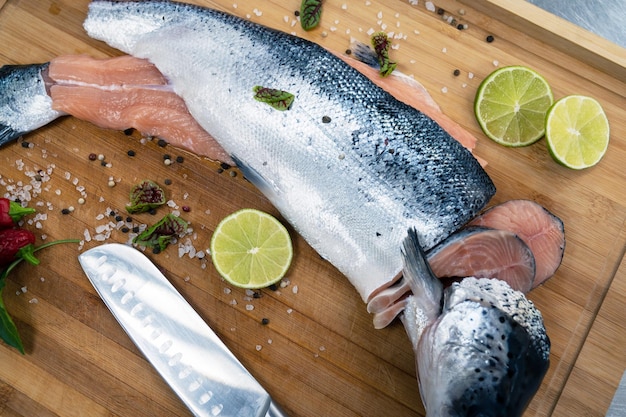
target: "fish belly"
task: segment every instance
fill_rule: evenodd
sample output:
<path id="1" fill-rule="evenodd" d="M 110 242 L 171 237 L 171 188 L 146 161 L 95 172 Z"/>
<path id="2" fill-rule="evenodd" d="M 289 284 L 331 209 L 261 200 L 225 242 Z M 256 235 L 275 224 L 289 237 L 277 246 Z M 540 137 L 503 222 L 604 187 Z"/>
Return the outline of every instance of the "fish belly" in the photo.
<path id="1" fill-rule="evenodd" d="M 472 155 L 430 118 L 397 100 L 339 59 L 313 43 L 213 10 L 167 1 L 139 2 L 93 1 L 84 27 L 90 35 L 134 56 L 148 59 L 167 77 L 177 94 L 183 98 L 193 116 L 239 164 L 246 175 L 267 197 L 314 249 L 347 276 L 365 301 L 378 288 L 396 277 L 402 269 L 400 246 L 409 226 L 419 230 L 425 247 L 431 247 L 464 224 L 484 207 L 495 191 L 492 182 Z M 254 99 L 255 85 L 294 93 L 295 101 L 288 111 L 279 111 Z"/>

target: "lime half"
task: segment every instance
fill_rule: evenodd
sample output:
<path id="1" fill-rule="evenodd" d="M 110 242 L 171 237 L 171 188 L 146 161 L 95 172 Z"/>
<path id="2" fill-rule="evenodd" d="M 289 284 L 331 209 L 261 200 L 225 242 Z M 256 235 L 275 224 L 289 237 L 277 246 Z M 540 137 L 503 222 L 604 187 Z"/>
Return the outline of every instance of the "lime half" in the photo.
<path id="1" fill-rule="evenodd" d="M 285 274 L 290 266 L 293 254 L 292 243 L 287 229 L 274 217 L 264 212 L 253 209 L 243 209 L 229 215 L 219 223 L 212 237 L 210 247 L 213 264 L 221 276 L 227 281 L 237 287 L 253 289 L 263 288 L 278 282 Z"/>
<path id="2" fill-rule="evenodd" d="M 553 94 L 547 82 L 543 77 L 533 70 L 523 66 L 507 66 L 496 70 L 483 80 L 477 91 L 474 104 L 475 116 L 482 130 L 489 138 L 502 145 L 512 147 L 518 147 L 530 145 L 545 135 L 545 119 L 547 111 L 553 103 Z"/>
<path id="3" fill-rule="evenodd" d="M 546 117 L 546 138 L 548 149 L 555 160 L 563 165 L 573 169 L 583 169 L 597 164 L 604 155 L 608 147 L 610 134 L 608 119 L 601 105 L 594 99 L 586 96 L 576 95 L 571 95 L 558 100 L 550 109 Z"/>

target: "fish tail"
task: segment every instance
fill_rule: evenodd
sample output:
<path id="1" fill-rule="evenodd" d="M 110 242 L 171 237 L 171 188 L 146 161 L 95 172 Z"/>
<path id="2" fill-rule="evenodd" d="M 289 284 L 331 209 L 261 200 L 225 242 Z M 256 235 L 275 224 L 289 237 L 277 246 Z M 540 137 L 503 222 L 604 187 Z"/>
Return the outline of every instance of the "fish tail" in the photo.
<path id="1" fill-rule="evenodd" d="M 427 261 L 416 230 L 411 227 L 403 243 L 402 255 L 404 261 L 403 278 L 411 289 L 413 294 L 407 298 L 405 310 L 401 318 L 406 330 L 414 345 L 418 342 L 422 332 L 427 326 L 435 321 L 440 316 L 443 294 L 443 284 L 433 273 Z"/>
<path id="2" fill-rule="evenodd" d="M 48 94 L 47 90 L 45 73 L 49 64 L 16 65 L 5 65 L 0 68 L 0 146 L 15 140 L 25 134 L 49 123 L 64 113 L 52 109 L 52 100 Z"/>

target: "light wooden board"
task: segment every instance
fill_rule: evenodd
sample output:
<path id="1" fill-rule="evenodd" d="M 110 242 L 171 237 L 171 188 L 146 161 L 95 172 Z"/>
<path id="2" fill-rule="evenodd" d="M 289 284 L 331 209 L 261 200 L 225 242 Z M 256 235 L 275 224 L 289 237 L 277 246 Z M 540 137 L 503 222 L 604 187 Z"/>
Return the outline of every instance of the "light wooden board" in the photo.
<path id="1" fill-rule="evenodd" d="M 348 48 L 351 36 L 367 43 L 369 29 L 400 33 L 392 54 L 401 71 L 422 81 L 446 113 L 480 138 L 476 153 L 489 162 L 487 169 L 499 189 L 492 204 L 514 198 L 532 198 L 563 218 L 568 242 L 563 263 L 556 276 L 529 296 L 543 312 L 552 345 L 551 367 L 526 416 L 575 415 L 603 416 L 626 364 L 619 348 L 624 346 L 624 267 L 618 270 L 625 249 L 626 191 L 624 185 L 626 88 L 622 50 L 562 21 L 550 28 L 545 13 L 527 3 L 485 0 L 462 3 L 446 0 L 435 3 L 468 27 L 461 31 L 443 21 L 440 15 L 404 1 L 325 1 L 322 27 L 305 34 L 294 21 L 299 2 L 203 0 L 199 2 L 311 39 L 339 53 Z M 374 330 L 363 303 L 350 284 L 292 231 L 297 252 L 287 286 L 277 291 L 263 290 L 259 299 L 224 284 L 207 260 L 179 258 L 175 245 L 152 259 L 281 405 L 293 416 L 420 416 L 424 414 L 416 383 L 413 352 L 402 327 L 397 323 L 384 330 Z M 19 266 L 9 281 L 3 295 L 27 347 L 26 356 L 0 345 L 0 414 L 10 416 L 119 416 L 190 415 L 186 409 L 149 365 L 103 305 L 77 264 L 78 247 L 66 244 L 40 252 L 41 267 Z M 72 118 L 64 118 L 23 138 L 33 146 L 27 149 L 18 142 L 0 149 L 0 194 L 30 183 L 33 171 L 50 170 L 49 178 L 31 203 L 48 217 L 27 226 L 48 240 L 97 235 L 96 228 L 109 220 L 98 216 L 110 209 L 123 212 L 131 185 L 145 178 L 173 183 L 165 188 L 169 199 L 192 210 L 183 215 L 194 227 L 193 245 L 199 249 L 207 249 L 212 230 L 225 215 L 244 206 L 278 213 L 242 176 L 218 172 L 219 165 L 178 150 L 142 142 L 140 135 L 106 131 Z M 600 165 L 580 173 L 563 168 L 552 161 L 543 141 L 525 149 L 505 149 L 489 141 L 480 132 L 472 113 L 473 96 L 480 81 L 498 66 L 520 63 L 537 69 L 548 79 L 557 98 L 570 94 L 586 94 L 598 98 L 609 116 L 612 132 L 610 149 Z M 119 53 L 85 36 L 82 25 L 88 2 L 84 0 L 0 0 L 0 64 L 44 62 L 60 54 L 88 53 L 99 58 Z M 185 162 L 164 166 L 163 154 L 185 155 Z M 88 159 L 89 153 L 104 154 L 110 168 Z M 152 224 L 166 209 L 157 216 L 133 216 L 133 222 Z M 107 240 L 124 242 L 128 236 L 116 229 Z M 78 187 L 84 187 L 87 202 L 80 206 Z M 61 209 L 74 206 L 74 213 L 62 216 Z M 110 176 L 118 182 L 114 188 L 106 186 Z M 495 37 L 494 43 L 484 42 L 488 33 Z M 138 154 L 132 158 L 126 155 L 130 148 Z"/>

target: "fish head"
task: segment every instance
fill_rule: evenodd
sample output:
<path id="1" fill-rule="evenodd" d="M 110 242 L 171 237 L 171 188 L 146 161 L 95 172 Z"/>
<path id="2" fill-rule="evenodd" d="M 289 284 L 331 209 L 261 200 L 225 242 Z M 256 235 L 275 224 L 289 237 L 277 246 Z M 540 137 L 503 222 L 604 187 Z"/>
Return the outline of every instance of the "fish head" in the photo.
<path id="1" fill-rule="evenodd" d="M 429 416 L 520 416 L 537 390 L 549 366 L 549 342 L 540 313 L 521 292 L 513 290 L 504 281 L 485 279 L 467 278 L 445 290 L 442 314 L 424 330 L 416 347 L 416 358 L 421 396 Z"/>

